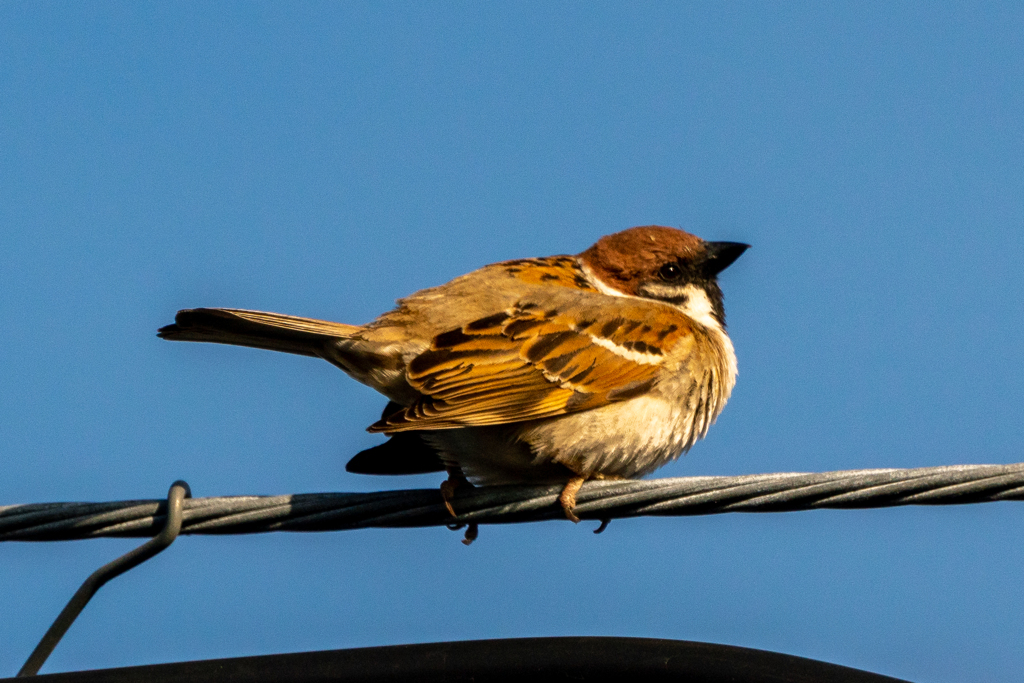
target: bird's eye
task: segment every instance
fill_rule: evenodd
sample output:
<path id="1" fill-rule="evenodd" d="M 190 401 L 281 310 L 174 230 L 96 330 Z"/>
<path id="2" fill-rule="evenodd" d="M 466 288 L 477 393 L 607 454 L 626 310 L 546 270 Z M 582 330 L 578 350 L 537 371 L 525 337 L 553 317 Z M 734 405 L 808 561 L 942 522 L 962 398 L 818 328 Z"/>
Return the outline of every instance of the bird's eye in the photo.
<path id="1" fill-rule="evenodd" d="M 659 277 L 664 281 L 671 282 L 679 279 L 682 274 L 682 270 L 676 262 L 670 262 L 661 266 L 658 272 Z"/>

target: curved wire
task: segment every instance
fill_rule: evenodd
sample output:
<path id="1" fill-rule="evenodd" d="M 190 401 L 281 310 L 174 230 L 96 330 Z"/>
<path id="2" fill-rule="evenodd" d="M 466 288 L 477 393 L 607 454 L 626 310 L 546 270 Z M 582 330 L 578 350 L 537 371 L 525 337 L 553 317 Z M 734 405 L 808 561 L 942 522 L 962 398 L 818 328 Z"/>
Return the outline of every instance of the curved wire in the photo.
<path id="1" fill-rule="evenodd" d="M 160 532 L 152 539 L 98 569 L 86 579 L 52 624 L 18 673 L 16 677 L 28 677 L 36 674 L 72 624 L 97 591 L 110 580 L 144 562 L 164 550 L 177 538 L 182 526 L 183 501 L 191 495 L 187 482 L 179 480 L 174 482 L 170 488 L 166 502 L 165 522 Z"/>

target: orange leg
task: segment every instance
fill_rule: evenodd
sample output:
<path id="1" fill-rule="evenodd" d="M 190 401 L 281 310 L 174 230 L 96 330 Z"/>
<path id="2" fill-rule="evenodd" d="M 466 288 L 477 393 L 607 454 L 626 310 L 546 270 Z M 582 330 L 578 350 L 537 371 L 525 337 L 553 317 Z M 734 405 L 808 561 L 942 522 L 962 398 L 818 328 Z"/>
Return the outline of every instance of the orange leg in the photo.
<path id="1" fill-rule="evenodd" d="M 563 489 L 559 497 L 559 502 L 564 511 L 567 519 L 577 524 L 581 520 L 575 515 L 574 511 L 576 504 L 576 496 L 587 478 L 582 476 L 576 476 L 569 480 Z"/>
<path id="2" fill-rule="evenodd" d="M 448 478 L 441 484 L 440 489 L 445 506 L 453 518 L 457 516 L 452 505 L 452 501 L 457 489 L 464 487 L 472 488 L 473 485 L 468 481 L 462 472 L 458 467 L 448 467 L 446 470 L 448 474 Z M 478 537 L 478 524 L 469 522 L 462 543 L 468 546 Z M 453 530 L 461 528 L 466 525 L 448 525 Z"/>
<path id="3" fill-rule="evenodd" d="M 448 477 L 440 486 L 440 490 L 445 506 L 453 518 L 457 516 L 452 505 L 452 501 L 454 497 L 456 490 L 461 487 L 473 487 L 458 467 L 446 467 Z"/>

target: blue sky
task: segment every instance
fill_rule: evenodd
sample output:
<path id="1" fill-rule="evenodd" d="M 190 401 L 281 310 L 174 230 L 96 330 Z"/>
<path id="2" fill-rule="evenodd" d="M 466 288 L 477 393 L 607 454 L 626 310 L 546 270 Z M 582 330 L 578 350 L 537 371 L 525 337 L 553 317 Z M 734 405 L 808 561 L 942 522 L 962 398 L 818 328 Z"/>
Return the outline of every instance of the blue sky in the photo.
<path id="1" fill-rule="evenodd" d="M 721 279 L 741 374 L 733 398 L 707 439 L 656 477 L 1021 461 L 1024 422 L 1024 8 L 1018 3 L 343 3 L 6 3 L 0 5 L 0 434 L 3 445 L 0 504 L 163 497 L 173 479 L 186 478 L 197 496 L 433 487 L 440 477 L 379 478 L 344 473 L 348 456 L 380 440 L 363 430 L 379 415 L 383 400 L 322 361 L 246 349 L 162 342 L 154 334 L 178 309 L 203 305 L 255 308 L 361 324 L 388 308 L 396 298 L 497 260 L 581 251 L 603 234 L 651 222 L 754 245 Z M 817 658 L 918 681 L 1019 680 L 1024 619 L 1020 503 L 618 521 L 599 537 L 566 522 L 486 528 L 470 549 L 445 528 L 181 539 L 165 554 L 105 587 L 60 644 L 43 672 L 266 653 L 475 638 L 560 635 L 650 636 L 733 644 Z M 0 544 L 0 675 L 13 675 L 83 578 L 137 541 Z"/>

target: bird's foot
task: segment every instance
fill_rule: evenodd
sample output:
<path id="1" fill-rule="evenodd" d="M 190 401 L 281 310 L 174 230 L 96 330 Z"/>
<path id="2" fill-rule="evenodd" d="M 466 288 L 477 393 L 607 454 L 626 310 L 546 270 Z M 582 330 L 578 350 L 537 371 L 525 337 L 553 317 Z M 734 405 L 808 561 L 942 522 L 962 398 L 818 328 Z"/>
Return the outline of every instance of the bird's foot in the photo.
<path id="1" fill-rule="evenodd" d="M 448 477 L 440 486 L 440 491 L 446 508 L 452 517 L 457 517 L 452 504 L 456 492 L 459 488 L 466 487 L 473 488 L 472 484 L 466 479 L 459 468 L 447 468 Z"/>
<path id="2" fill-rule="evenodd" d="M 452 517 L 458 517 L 451 503 L 458 488 L 474 488 L 458 467 L 446 467 L 448 478 L 440 486 L 440 491 L 446 508 Z M 477 523 L 470 522 L 466 524 L 447 524 L 448 528 L 452 530 L 466 529 L 462 543 L 468 546 L 476 540 L 479 534 Z"/>
<path id="3" fill-rule="evenodd" d="M 576 504 L 576 496 L 587 478 L 582 476 L 576 476 L 569 480 L 563 489 L 559 497 L 559 502 L 567 518 L 574 523 L 581 522 L 580 518 L 575 515 L 574 511 Z"/>

